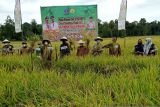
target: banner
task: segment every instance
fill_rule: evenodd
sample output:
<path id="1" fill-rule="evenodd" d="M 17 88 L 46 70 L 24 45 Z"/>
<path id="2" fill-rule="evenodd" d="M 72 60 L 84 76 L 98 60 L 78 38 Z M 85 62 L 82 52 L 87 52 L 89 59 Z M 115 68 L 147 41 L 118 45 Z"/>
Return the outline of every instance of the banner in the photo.
<path id="1" fill-rule="evenodd" d="M 119 15 L 118 24 L 118 30 L 125 30 L 126 29 L 125 26 L 126 19 L 127 11 L 127 0 L 122 0 L 120 11 Z"/>
<path id="2" fill-rule="evenodd" d="M 15 32 L 17 33 L 22 32 L 21 26 L 22 24 L 21 11 L 20 0 L 15 0 L 16 3 L 14 12 L 15 24 Z"/>
<path id="3" fill-rule="evenodd" d="M 90 38 L 94 37 L 98 35 L 98 31 L 97 14 L 97 5 L 86 5 L 84 6 L 57 6 L 45 7 L 41 7 L 41 17 L 42 21 L 43 33 L 44 38 L 47 38 L 51 40 L 52 41 L 56 41 L 60 40 L 61 37 L 66 36 L 67 38 L 74 39 L 78 40 L 84 38 Z"/>

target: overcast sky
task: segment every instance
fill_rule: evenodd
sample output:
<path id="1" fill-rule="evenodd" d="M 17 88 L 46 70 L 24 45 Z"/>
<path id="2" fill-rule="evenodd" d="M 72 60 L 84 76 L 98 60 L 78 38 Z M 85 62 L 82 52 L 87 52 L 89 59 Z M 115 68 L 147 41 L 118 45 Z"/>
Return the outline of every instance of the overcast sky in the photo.
<path id="1" fill-rule="evenodd" d="M 117 19 L 119 15 L 121 0 L 21 0 L 22 17 L 23 22 L 31 22 L 32 19 L 37 19 L 35 20 L 39 23 L 41 23 L 40 6 L 44 6 L 69 5 L 84 5 L 97 4 L 98 6 L 98 18 L 102 20 L 103 22 Z M 148 22 L 149 21 L 160 20 L 160 10 L 159 12 L 160 6 L 160 0 L 128 0 L 128 7 L 127 20 L 130 21 L 139 21 L 141 17 L 142 18 L 146 18 Z M 7 16 L 8 15 L 9 15 L 13 18 L 14 18 L 14 14 L 15 0 L 0 0 L 0 23 L 3 24 Z"/>

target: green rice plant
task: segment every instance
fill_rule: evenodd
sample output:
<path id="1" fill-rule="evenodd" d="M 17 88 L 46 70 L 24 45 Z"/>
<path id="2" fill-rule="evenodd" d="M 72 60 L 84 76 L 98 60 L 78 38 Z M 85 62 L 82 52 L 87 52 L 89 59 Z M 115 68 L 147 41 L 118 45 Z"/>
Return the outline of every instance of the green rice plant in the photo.
<path id="1" fill-rule="evenodd" d="M 160 106 L 160 72 L 159 68 L 160 66 L 159 62 L 160 62 L 159 54 L 153 57 L 141 56 L 135 56 L 131 54 L 132 51 L 137 41 L 138 37 L 133 37 L 131 38 L 127 38 L 127 48 L 123 48 L 123 39 L 118 39 L 118 41 L 122 47 L 122 56 L 118 57 L 112 57 L 108 55 L 108 50 L 106 49 L 101 56 L 94 57 L 91 55 L 86 56 L 88 57 L 80 58 L 75 55 L 76 51 L 75 49 L 70 56 L 66 57 L 57 61 L 53 60 L 52 63 L 52 69 L 48 70 L 42 67 L 42 61 L 34 55 L 31 60 L 31 56 L 22 56 L 16 55 L 4 56 L 0 56 L 0 107 L 8 106 L 11 107 L 17 106 L 36 107 L 63 107 L 67 106 L 72 107 L 72 106 L 79 107 L 93 107 L 116 106 Z M 158 37 L 153 37 L 154 42 L 160 49 Z M 109 43 L 110 39 L 105 39 L 103 44 Z M 52 43 L 56 45 L 58 49 L 59 43 Z M 55 52 L 53 52 L 53 59 L 55 59 Z M 33 72 L 32 69 L 32 65 L 31 61 L 33 61 Z M 91 42 L 90 47 L 95 43 Z M 15 42 L 18 47 L 19 42 Z"/>

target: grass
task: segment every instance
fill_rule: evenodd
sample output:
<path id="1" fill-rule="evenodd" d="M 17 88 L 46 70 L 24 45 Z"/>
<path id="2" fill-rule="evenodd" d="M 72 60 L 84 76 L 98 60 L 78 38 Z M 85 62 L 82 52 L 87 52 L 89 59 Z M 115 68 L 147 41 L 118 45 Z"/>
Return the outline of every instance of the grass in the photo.
<path id="1" fill-rule="evenodd" d="M 52 70 L 48 70 L 41 67 L 41 61 L 34 56 L 34 68 L 32 72 L 31 68 L 32 66 L 30 56 L 21 57 L 16 55 L 4 57 L 5 56 L 0 56 L 0 96 L 0 106 L 4 107 L 9 106 L 13 106 L 40 107 L 66 107 L 70 106 L 79 107 L 93 107 L 116 106 L 160 106 L 160 69 L 159 71 L 160 63 L 160 56 L 158 55 L 154 57 L 137 57 L 132 55 L 131 53 L 135 44 L 137 43 L 137 39 L 142 37 L 133 38 L 127 38 L 127 46 L 125 49 L 123 46 L 123 39 L 119 39 L 118 42 L 121 44 L 123 53 L 121 57 L 110 57 L 107 50 L 104 51 L 103 55 L 95 58 L 90 55 L 84 58 L 79 58 L 75 56 L 75 50 L 70 56 L 52 63 Z M 159 37 L 152 37 L 154 42 L 160 50 L 159 43 Z M 102 43 L 104 44 L 108 43 L 111 39 L 107 39 Z M 53 43 L 58 47 L 60 43 Z M 93 43 L 90 44 L 93 45 Z"/>

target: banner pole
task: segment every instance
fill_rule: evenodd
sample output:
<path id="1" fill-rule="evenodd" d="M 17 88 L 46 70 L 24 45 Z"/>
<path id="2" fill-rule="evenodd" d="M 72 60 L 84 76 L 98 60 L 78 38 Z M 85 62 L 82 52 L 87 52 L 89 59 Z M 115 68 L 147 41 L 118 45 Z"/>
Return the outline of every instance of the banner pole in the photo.
<path id="1" fill-rule="evenodd" d="M 126 48 L 126 30 L 124 30 L 124 48 Z"/>
<path id="2" fill-rule="evenodd" d="M 23 29 L 22 16 L 22 12 L 20 10 L 21 13 L 21 24 L 22 36 L 22 41 L 24 41 L 24 34 Z M 20 2 L 20 8 L 21 10 L 21 0 Z"/>

